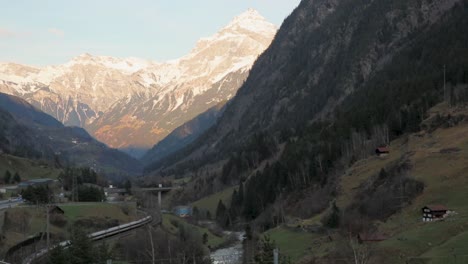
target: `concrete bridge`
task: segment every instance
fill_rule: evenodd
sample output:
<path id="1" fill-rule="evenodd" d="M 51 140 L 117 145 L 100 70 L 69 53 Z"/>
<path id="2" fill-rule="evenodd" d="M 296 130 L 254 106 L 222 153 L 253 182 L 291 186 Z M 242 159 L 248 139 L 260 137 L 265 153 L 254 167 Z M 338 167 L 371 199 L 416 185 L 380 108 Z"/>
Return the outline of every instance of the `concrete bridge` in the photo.
<path id="1" fill-rule="evenodd" d="M 160 187 L 142 188 L 135 188 L 131 190 L 134 192 L 150 192 L 154 191 L 161 192 L 167 192 L 176 189 L 180 189 L 181 187 L 179 186 L 175 186 L 177 187 Z M 104 188 L 104 191 L 108 193 L 125 193 L 126 191 L 126 189 L 122 188 Z"/>
<path id="2" fill-rule="evenodd" d="M 159 187 L 139 188 L 132 188 L 131 191 L 134 192 L 158 192 L 158 204 L 161 209 L 161 200 L 162 202 L 161 194 L 164 192 L 168 192 L 175 189 L 180 189 L 183 187 L 179 186 L 167 187 L 163 187 L 162 184 L 159 184 Z M 103 188 L 107 196 L 107 194 L 126 193 L 126 189 L 122 188 Z"/>

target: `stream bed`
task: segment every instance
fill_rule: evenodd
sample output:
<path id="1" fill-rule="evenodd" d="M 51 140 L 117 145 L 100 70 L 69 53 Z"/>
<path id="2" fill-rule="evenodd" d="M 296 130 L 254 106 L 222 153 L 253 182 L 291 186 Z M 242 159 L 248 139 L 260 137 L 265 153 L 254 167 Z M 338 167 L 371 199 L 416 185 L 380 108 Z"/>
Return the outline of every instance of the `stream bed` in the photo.
<path id="1" fill-rule="evenodd" d="M 242 243 L 244 235 L 244 232 L 225 232 L 226 235 L 230 235 L 235 234 L 237 238 L 237 240 L 235 243 L 228 247 L 219 249 L 211 253 L 211 257 L 213 261 L 213 264 L 242 264 L 243 254 L 243 248 Z"/>

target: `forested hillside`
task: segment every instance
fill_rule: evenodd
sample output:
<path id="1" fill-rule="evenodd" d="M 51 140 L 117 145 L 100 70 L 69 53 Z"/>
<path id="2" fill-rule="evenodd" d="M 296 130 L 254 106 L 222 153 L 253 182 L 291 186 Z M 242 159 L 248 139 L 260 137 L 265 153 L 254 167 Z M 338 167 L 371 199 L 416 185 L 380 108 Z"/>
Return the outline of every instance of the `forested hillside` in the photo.
<path id="1" fill-rule="evenodd" d="M 170 157 L 149 167 L 156 175 L 197 176 L 192 185 L 180 199 L 189 199 L 222 189 L 223 187 L 243 183 L 246 197 L 240 207 L 244 217 L 252 219 L 257 217 L 280 197 L 296 200 L 297 208 L 288 208 L 310 216 L 326 208 L 337 192 L 335 183 L 341 172 L 357 160 L 372 154 L 376 147 L 387 144 L 391 140 L 406 133 L 417 131 L 429 108 L 444 100 L 452 104 L 467 101 L 468 65 L 468 1 L 445 0 L 441 1 L 338 1 L 302 1 L 300 5 L 284 23 L 271 46 L 258 60 L 246 82 L 216 125 L 190 146 Z M 306 213 L 300 208 L 305 196 L 320 198 Z M 444 64 L 447 83 L 444 90 Z"/>
<path id="2" fill-rule="evenodd" d="M 110 148 L 92 138 L 84 129 L 75 127 L 66 127 L 52 117 L 35 108 L 24 100 L 16 97 L 0 93 L 0 118 L 2 122 L 0 124 L 0 153 L 4 153 L 31 159 L 50 161 L 55 166 L 88 166 L 105 174 L 116 176 L 126 174 L 134 174 L 139 172 L 141 167 L 138 161 L 116 150 Z"/>

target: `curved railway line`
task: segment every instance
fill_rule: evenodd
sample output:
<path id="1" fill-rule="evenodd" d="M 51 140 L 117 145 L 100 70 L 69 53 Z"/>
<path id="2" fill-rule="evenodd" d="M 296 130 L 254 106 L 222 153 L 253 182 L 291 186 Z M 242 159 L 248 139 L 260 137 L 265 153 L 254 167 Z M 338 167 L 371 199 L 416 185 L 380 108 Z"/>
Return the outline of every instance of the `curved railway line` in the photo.
<path id="1" fill-rule="evenodd" d="M 93 241 L 97 241 L 111 237 L 116 235 L 121 234 L 148 224 L 152 222 L 153 220 L 152 216 L 147 216 L 142 218 L 138 220 L 110 228 L 92 233 L 87 236 Z M 49 249 L 43 249 L 36 252 L 32 255 L 23 260 L 22 264 L 31 264 L 35 261 L 47 255 Z M 55 247 L 60 246 L 67 248 L 71 243 L 68 239 L 67 241 L 63 241 L 51 247 L 51 249 Z M 3 263 L 10 264 L 5 262 L 0 262 Z"/>

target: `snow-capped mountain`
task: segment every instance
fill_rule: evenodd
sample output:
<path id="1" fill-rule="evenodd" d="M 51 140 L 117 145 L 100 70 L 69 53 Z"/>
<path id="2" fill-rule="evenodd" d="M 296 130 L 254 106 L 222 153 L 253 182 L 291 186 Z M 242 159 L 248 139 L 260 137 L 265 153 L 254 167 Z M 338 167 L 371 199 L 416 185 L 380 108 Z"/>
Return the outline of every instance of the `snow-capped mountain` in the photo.
<path id="1" fill-rule="evenodd" d="M 109 57 L 95 57 L 88 54 L 83 54 L 62 65 L 38 68 L 10 63 L 0 64 L 0 91 L 22 97 L 37 107 L 55 117 L 66 125 L 84 126 L 91 122 L 97 117 L 99 112 L 104 112 L 117 100 L 133 92 L 139 91 L 142 89 L 135 85 L 131 77 L 133 73 L 151 64 L 150 62 L 134 59 L 120 59 Z"/>
<path id="2" fill-rule="evenodd" d="M 277 28 L 266 20 L 256 10 L 251 9 L 238 16 L 213 36 L 199 40 L 195 47 L 188 55 L 176 60 L 160 63 L 133 58 L 123 59 L 85 54 L 81 55 L 62 65 L 38 68 L 10 63 L 0 64 L 0 91 L 19 96 L 68 125 L 78 125 L 86 128 L 98 139 L 113 147 L 121 148 L 132 147 L 149 148 L 170 133 L 172 130 L 222 101 L 232 98 L 246 78 L 251 67 L 257 58 L 270 44 L 276 32 Z"/>

